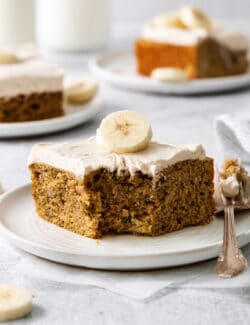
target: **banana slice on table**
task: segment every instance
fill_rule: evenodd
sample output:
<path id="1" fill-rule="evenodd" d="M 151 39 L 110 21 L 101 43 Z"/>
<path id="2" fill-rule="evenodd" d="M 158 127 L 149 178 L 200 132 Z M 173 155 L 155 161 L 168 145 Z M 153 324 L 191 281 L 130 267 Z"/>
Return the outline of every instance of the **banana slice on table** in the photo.
<path id="1" fill-rule="evenodd" d="M 0 50 L 0 64 L 7 64 L 16 63 L 20 62 L 20 59 L 18 58 L 16 54 L 6 51 L 4 51 Z"/>
<path id="2" fill-rule="evenodd" d="M 212 26 L 212 22 L 210 18 L 204 13 L 199 9 L 193 6 L 186 6 L 181 8 L 179 14 L 180 18 L 184 24 L 185 25 L 189 28 L 191 29 L 196 28 L 203 28 L 209 30 Z"/>
<path id="3" fill-rule="evenodd" d="M 23 288 L 12 285 L 0 285 L 0 322 L 5 322 L 11 320 L 17 319 L 23 317 L 27 315 L 31 312 L 32 306 L 32 294 L 27 290 Z"/>
<path id="4" fill-rule="evenodd" d="M 85 78 L 87 79 L 82 79 L 82 80 L 71 84 L 71 85 L 67 87 L 65 92 L 67 101 L 72 104 L 82 104 L 87 102 L 93 98 L 96 94 L 98 89 L 98 86 L 95 80 L 90 78 Z"/>
<path id="5" fill-rule="evenodd" d="M 152 71 L 150 77 L 155 80 L 161 82 L 173 82 L 177 83 L 180 82 L 184 82 L 188 80 L 188 76 L 185 70 L 184 69 L 167 67 L 165 68 L 157 68 Z"/>
<path id="6" fill-rule="evenodd" d="M 186 27 L 182 20 L 180 18 L 179 14 L 174 12 L 175 13 L 169 13 L 160 15 L 155 17 L 153 21 L 154 25 L 158 27 L 166 28 L 170 27 L 176 28 L 180 28 L 185 29 Z"/>
<path id="7" fill-rule="evenodd" d="M 125 110 L 112 113 L 103 119 L 97 132 L 97 143 L 105 147 L 108 152 L 121 153 L 130 153 L 139 151 L 147 147 L 150 141 L 152 136 L 152 132 L 150 124 L 148 120 L 141 114 L 135 111 L 129 110 Z"/>

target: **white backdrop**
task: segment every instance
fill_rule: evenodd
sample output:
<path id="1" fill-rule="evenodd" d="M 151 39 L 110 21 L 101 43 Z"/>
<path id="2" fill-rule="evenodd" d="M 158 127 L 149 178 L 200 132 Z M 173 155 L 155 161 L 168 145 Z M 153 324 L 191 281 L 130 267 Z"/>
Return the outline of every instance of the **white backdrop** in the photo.
<path id="1" fill-rule="evenodd" d="M 140 21 L 148 19 L 159 12 L 171 10 L 175 9 L 183 5 L 189 4 L 193 4 L 200 7 L 204 10 L 210 15 L 216 17 L 225 18 L 248 19 L 250 22 L 250 0 L 198 0 L 194 1 L 172 0 L 113 0 L 113 16 L 115 21 Z"/>

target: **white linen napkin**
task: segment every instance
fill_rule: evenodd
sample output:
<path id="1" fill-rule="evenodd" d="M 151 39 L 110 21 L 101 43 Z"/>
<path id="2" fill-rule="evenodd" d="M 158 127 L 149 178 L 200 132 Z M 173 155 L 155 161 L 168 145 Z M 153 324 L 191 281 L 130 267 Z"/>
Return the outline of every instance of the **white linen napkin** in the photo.
<path id="1" fill-rule="evenodd" d="M 220 115 L 215 119 L 215 123 L 216 143 L 218 154 L 218 160 L 221 161 L 227 157 L 234 157 L 239 159 L 245 164 L 250 164 L 250 107 L 249 109 L 249 113 L 245 113 L 240 115 L 236 113 L 231 115 Z"/>
<path id="2" fill-rule="evenodd" d="M 151 271 L 123 272 L 111 271 L 102 271 L 94 270 L 78 267 L 73 267 L 47 261 L 16 249 L 0 237 L 0 249 L 1 253 L 0 266 L 0 283 L 9 282 L 18 283 L 30 287 L 39 292 L 41 286 L 46 289 L 53 286 L 62 288 L 64 292 L 69 291 L 76 286 L 79 288 L 90 287 L 98 287 L 126 297 L 142 301 L 151 301 L 165 295 L 170 288 L 202 288 L 207 287 L 212 288 L 235 287 L 242 287 L 249 286 L 249 280 L 250 270 L 235 278 L 227 281 L 217 278 L 215 271 L 215 260 L 203 262 L 192 265 L 174 268 Z M 246 257 L 250 258 L 250 246 L 249 245 L 243 250 Z M 50 297 L 51 303 L 54 303 L 52 297 Z"/>

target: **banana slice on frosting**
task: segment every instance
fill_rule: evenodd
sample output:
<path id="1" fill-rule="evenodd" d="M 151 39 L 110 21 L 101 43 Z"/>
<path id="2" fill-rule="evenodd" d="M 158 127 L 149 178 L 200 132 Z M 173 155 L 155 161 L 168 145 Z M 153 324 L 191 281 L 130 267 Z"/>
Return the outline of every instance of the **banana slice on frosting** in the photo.
<path id="1" fill-rule="evenodd" d="M 3 50 L 0 50 L 0 64 L 9 64 L 16 63 L 20 62 L 20 60 L 16 54 L 14 53 Z"/>
<path id="2" fill-rule="evenodd" d="M 162 82 L 173 82 L 177 83 L 180 82 L 184 82 L 188 80 L 188 76 L 185 70 L 183 69 L 177 68 L 168 67 L 164 68 L 158 68 L 154 69 L 151 73 L 151 78 L 157 81 Z"/>
<path id="3" fill-rule="evenodd" d="M 191 29 L 196 28 L 201 28 L 209 30 L 212 26 L 212 22 L 210 18 L 203 12 L 199 9 L 193 6 L 185 6 L 180 9 L 179 16 L 184 25 Z"/>
<path id="4" fill-rule="evenodd" d="M 98 90 L 98 86 L 95 80 L 91 78 L 86 78 L 79 81 L 71 84 L 71 85 L 67 87 L 65 92 L 67 101 L 72 104 L 82 104 L 87 102 L 93 98 L 96 94 Z"/>
<path id="5" fill-rule="evenodd" d="M 121 153 L 130 153 L 139 151 L 147 147 L 150 141 L 152 136 L 152 132 L 150 124 L 148 120 L 141 114 L 135 111 L 129 110 L 125 110 L 112 113 L 103 119 L 97 132 L 97 143 L 105 148 L 108 152 Z"/>
<path id="6" fill-rule="evenodd" d="M 0 322 L 4 322 L 16 319 L 23 317 L 27 315 L 31 312 L 32 306 L 32 294 L 27 290 L 23 288 L 12 285 L 0 285 Z"/>

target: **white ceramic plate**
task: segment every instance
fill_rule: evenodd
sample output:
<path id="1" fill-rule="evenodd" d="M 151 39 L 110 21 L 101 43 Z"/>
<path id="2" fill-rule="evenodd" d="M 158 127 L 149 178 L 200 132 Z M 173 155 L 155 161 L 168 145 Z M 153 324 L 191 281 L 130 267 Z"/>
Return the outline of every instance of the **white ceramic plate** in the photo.
<path id="1" fill-rule="evenodd" d="M 106 236 L 101 240 L 95 240 L 80 236 L 49 223 L 38 217 L 35 212 L 29 184 L 2 195 L 0 202 L 0 231 L 13 245 L 35 255 L 54 261 L 66 264 L 102 269 L 124 270 L 153 269 L 187 264 L 205 260 L 218 256 L 222 245 L 222 238 L 223 220 L 221 217 L 215 218 L 211 224 L 204 226 L 192 227 L 173 233 L 156 237 L 149 237 L 126 235 Z M 250 240 L 250 212 L 245 212 L 237 215 L 237 235 L 240 246 L 247 244 Z"/>
<path id="2" fill-rule="evenodd" d="M 0 138 L 5 138 L 36 135 L 45 134 L 59 131 L 69 129 L 73 127 L 81 124 L 95 117 L 98 113 L 100 109 L 100 100 L 97 95 L 91 102 L 81 105 L 67 105 L 65 108 L 65 112 L 66 114 L 62 117 L 54 118 L 43 120 L 26 122 L 6 123 L 0 123 Z"/>
<path id="3" fill-rule="evenodd" d="M 161 83 L 153 80 L 147 77 L 143 77 L 136 73 L 136 69 L 135 60 L 132 51 L 121 51 L 119 52 L 112 52 L 100 55 L 90 61 L 89 65 L 95 75 L 100 78 L 116 86 L 137 91 L 166 94 L 176 94 L 183 95 L 188 94 L 211 93 L 234 90 L 248 86 L 250 86 L 250 73 L 229 77 L 213 78 L 193 80 L 182 83 Z"/>
<path id="4" fill-rule="evenodd" d="M 26 185 L 1 196 L 0 204 L 0 232 L 15 246 L 35 255 L 54 261 L 62 263 L 101 269 L 121 270 L 152 269 L 187 264 L 209 259 L 218 256 L 222 245 L 222 236 L 223 220 L 221 217 L 215 218 L 211 224 L 205 226 L 191 227 L 180 231 L 165 235 L 156 237 L 148 237 L 127 235 L 111 236 L 106 236 L 101 240 L 96 240 L 80 236 L 49 223 L 38 217 L 35 212 L 32 198 L 30 185 Z M 250 211 L 238 214 L 236 219 L 237 223 L 237 235 L 240 246 L 247 244 L 250 240 Z"/>

